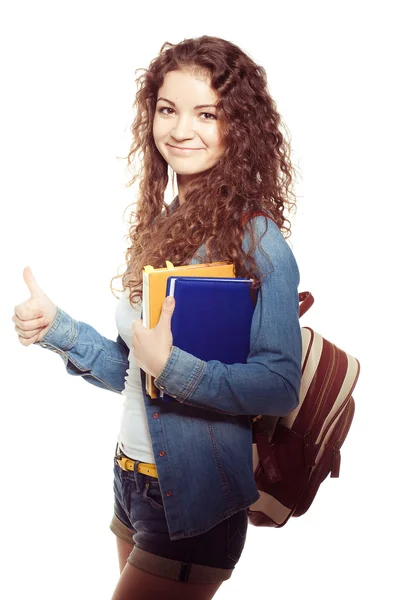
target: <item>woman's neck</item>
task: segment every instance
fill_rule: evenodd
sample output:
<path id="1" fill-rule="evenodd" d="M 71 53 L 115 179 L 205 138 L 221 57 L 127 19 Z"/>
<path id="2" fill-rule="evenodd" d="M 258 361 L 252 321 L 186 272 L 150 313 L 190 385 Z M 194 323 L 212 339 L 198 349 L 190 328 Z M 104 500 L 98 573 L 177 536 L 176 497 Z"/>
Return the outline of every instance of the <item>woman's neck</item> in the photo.
<path id="1" fill-rule="evenodd" d="M 182 205 L 185 201 L 185 191 L 189 182 L 191 181 L 192 177 L 191 175 L 179 175 L 178 173 L 177 177 L 177 181 L 179 200 L 179 204 Z"/>

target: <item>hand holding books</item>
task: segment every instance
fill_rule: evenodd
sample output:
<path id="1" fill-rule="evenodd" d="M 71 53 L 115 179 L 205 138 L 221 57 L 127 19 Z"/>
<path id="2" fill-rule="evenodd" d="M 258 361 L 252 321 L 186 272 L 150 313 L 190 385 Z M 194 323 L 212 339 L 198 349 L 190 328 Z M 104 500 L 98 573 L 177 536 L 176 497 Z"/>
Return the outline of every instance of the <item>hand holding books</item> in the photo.
<path id="1" fill-rule="evenodd" d="M 163 303 L 160 317 L 156 326 L 151 329 L 146 329 L 143 325 L 142 320 L 134 320 L 132 328 L 132 349 L 137 365 L 154 378 L 158 377 L 162 371 L 168 359 L 172 346 L 171 320 L 175 306 L 175 301 L 173 297 L 166 297 Z"/>

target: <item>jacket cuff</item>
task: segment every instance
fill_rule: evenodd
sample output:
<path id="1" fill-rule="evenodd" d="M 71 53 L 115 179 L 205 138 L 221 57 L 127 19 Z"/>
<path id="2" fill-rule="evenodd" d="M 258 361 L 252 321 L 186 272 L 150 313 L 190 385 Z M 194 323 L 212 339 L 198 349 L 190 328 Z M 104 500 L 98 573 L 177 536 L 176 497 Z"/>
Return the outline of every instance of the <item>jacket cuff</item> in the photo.
<path id="1" fill-rule="evenodd" d="M 206 362 L 174 346 L 173 345 L 171 352 L 162 372 L 154 381 L 156 387 L 170 396 L 182 402 L 188 399 L 200 383 L 206 369 Z M 184 372 L 184 377 L 181 376 Z"/>
<path id="2" fill-rule="evenodd" d="M 69 315 L 57 306 L 57 310 L 55 318 L 50 328 L 40 342 L 35 342 L 39 345 L 45 348 L 52 346 L 65 351 L 69 350 L 74 344 L 78 336 L 78 329 L 77 322 Z"/>

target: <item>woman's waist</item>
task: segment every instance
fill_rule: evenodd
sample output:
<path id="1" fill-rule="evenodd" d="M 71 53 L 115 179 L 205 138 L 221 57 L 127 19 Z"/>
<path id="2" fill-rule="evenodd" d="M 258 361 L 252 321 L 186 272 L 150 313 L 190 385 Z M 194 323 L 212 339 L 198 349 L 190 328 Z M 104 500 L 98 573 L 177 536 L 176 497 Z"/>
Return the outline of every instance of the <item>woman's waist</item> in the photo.
<path id="1" fill-rule="evenodd" d="M 117 442 L 115 453 L 115 460 L 121 469 L 125 471 L 138 472 L 153 477 L 158 478 L 157 470 L 155 463 L 143 461 L 137 458 L 132 458 L 124 452 L 124 446 L 121 442 Z"/>

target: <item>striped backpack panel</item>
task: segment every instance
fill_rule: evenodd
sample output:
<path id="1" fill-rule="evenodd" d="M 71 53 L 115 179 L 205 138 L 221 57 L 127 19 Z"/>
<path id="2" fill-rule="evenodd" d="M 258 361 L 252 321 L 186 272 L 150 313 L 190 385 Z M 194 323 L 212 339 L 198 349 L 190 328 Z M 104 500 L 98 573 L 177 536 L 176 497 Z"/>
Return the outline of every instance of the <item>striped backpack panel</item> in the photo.
<path id="1" fill-rule="evenodd" d="M 249 520 L 253 525 L 262 526 L 281 527 L 293 516 L 299 516 L 305 513 L 312 503 L 322 481 L 331 473 L 331 477 L 338 477 L 340 466 L 340 450 L 351 425 L 355 406 L 352 394 L 359 375 L 360 367 L 358 360 L 336 346 L 308 327 L 302 327 L 302 376 L 299 403 L 296 409 L 287 416 L 279 418 L 259 415 L 253 419 L 253 461 L 254 477 L 261 497 L 248 510 Z M 301 304 L 300 317 L 313 303 L 312 295 L 306 292 L 299 295 Z"/>

